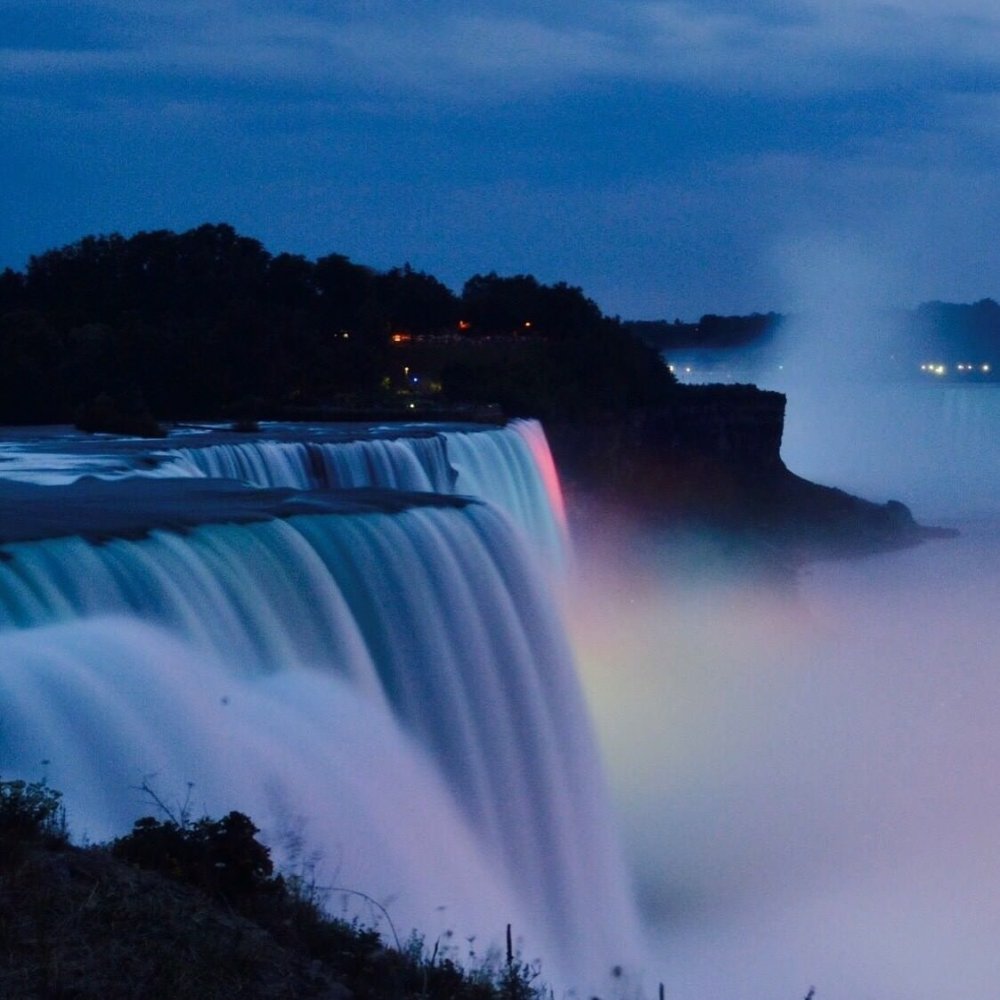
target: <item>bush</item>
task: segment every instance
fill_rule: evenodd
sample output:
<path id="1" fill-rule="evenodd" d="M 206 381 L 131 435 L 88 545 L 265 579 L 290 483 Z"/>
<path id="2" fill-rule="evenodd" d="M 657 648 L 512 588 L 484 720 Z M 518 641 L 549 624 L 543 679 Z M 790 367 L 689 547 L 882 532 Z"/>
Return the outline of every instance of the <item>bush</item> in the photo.
<path id="1" fill-rule="evenodd" d="M 44 781 L 29 783 L 22 780 L 0 781 L 0 845 L 9 850 L 17 844 L 33 841 L 43 841 L 55 843 L 65 843 L 68 839 L 64 810 L 61 801 L 62 793 L 48 787 Z"/>
<path id="2" fill-rule="evenodd" d="M 88 433 L 104 433 L 151 438 L 166 437 L 166 432 L 152 416 L 139 393 L 127 393 L 120 401 L 106 393 L 101 393 L 81 406 L 76 413 L 75 428 Z"/>
<path id="3" fill-rule="evenodd" d="M 230 900 L 245 896 L 270 886 L 273 869 L 269 849 L 256 840 L 258 830 L 246 815 L 233 811 L 220 820 L 203 818 L 193 822 L 169 820 L 161 821 L 149 816 L 137 820 L 131 833 L 115 840 L 110 847 L 113 855 L 146 869 L 159 871 L 199 887 L 214 896 Z"/>
<path id="4" fill-rule="evenodd" d="M 370 1000 L 550 1000 L 553 996 L 538 980 L 538 969 L 514 955 L 509 932 L 506 964 L 497 952 L 460 961 L 447 943 L 426 954 L 423 939 L 416 934 L 404 945 L 387 946 L 375 929 L 328 916 L 320 905 L 326 891 L 314 884 L 308 863 L 304 875 L 274 876 L 269 850 L 256 840 L 257 829 L 246 815 L 235 811 L 220 819 L 190 819 L 186 803 L 172 813 L 150 789 L 146 789 L 168 818 L 146 817 L 135 822 L 132 832 L 107 845 L 81 849 L 69 845 L 60 794 L 41 783 L 0 782 L 0 997 L 133 999 L 150 996 L 215 998 L 240 996 L 250 1000 L 328 1000 L 331 996 Z M 140 876 L 107 858 L 108 850 L 116 859 L 191 884 L 205 893 L 177 891 L 155 876 Z M 59 851 L 47 850 L 46 837 L 60 840 Z"/>

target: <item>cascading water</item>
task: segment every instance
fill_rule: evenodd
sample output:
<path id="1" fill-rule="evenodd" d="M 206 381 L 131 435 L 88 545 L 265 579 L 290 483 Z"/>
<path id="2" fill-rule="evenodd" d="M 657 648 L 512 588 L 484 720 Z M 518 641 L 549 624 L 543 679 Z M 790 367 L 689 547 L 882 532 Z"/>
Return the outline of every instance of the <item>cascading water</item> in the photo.
<path id="1" fill-rule="evenodd" d="M 123 832 L 152 805 L 137 789 L 146 780 L 172 805 L 182 801 L 189 782 L 195 811 L 217 816 L 235 807 L 251 815 L 280 855 L 289 834 L 320 855 L 318 883 L 362 890 L 386 904 L 401 932 L 416 926 L 432 940 L 453 927 L 489 939 L 500 915 L 515 922 L 539 950 L 547 947 L 541 920 L 528 914 L 457 804 L 433 760 L 409 737 L 386 706 L 330 673 L 291 665 L 266 676 L 245 677 L 231 660 L 223 661 L 165 629 L 127 617 L 99 617 L 0 635 L 0 702 L 4 706 L 0 756 L 4 775 L 37 775 L 42 760 L 51 785 L 65 790 L 74 833 L 100 840 Z M 378 917 L 360 906 L 362 919 Z"/>
<path id="2" fill-rule="evenodd" d="M 517 528 L 541 547 L 544 560 L 551 565 L 561 565 L 565 550 L 566 526 L 558 480 L 541 426 L 535 421 L 515 420 L 505 427 L 488 430 L 439 430 L 395 438 L 374 437 L 353 441 L 288 441 L 268 440 L 191 445 L 167 451 L 153 473 L 158 476 L 201 476 L 242 480 L 261 487 L 327 488 L 344 489 L 367 487 L 471 496 L 487 500 L 513 520 Z"/>
<path id="3" fill-rule="evenodd" d="M 372 486 L 393 489 L 447 493 L 453 492 L 455 476 L 448 463 L 444 436 L 435 435 L 428 437 L 409 437 L 401 439 L 375 439 L 332 443 L 259 441 L 217 444 L 203 447 L 185 447 L 170 453 L 171 459 L 161 470 L 168 474 L 238 479 L 262 486 L 291 486 L 301 488 L 351 488 Z"/>
<path id="4" fill-rule="evenodd" d="M 161 477 L 32 488 L 0 483 L 0 690 L 0 770 L 32 776 L 46 759 L 49 781 L 64 790 L 73 820 L 95 838 L 120 832 L 143 806 L 133 789 L 150 773 L 168 793 L 193 781 L 198 804 L 213 812 L 242 808 L 280 840 L 280 826 L 301 821 L 309 844 L 325 853 L 332 880 L 390 901 L 398 922 L 433 935 L 447 928 L 494 939 L 507 921 L 522 930 L 529 957 L 544 956 L 546 972 L 565 983 L 596 984 L 614 964 L 634 962 L 635 933 L 625 878 L 608 825 L 609 811 L 574 666 L 540 571 L 512 524 L 530 524 L 553 544 L 563 524 L 546 491 L 556 488 L 537 424 L 425 438 L 417 449 L 380 449 L 404 470 L 397 482 L 414 486 L 412 456 L 418 452 L 458 491 L 498 492 L 511 517 L 486 504 L 424 494 L 295 492 Z M 273 469 L 318 468 L 315 451 L 284 441 L 273 448 L 232 446 L 259 457 L 260 483 Z M 160 463 L 222 461 L 192 451 Z"/>

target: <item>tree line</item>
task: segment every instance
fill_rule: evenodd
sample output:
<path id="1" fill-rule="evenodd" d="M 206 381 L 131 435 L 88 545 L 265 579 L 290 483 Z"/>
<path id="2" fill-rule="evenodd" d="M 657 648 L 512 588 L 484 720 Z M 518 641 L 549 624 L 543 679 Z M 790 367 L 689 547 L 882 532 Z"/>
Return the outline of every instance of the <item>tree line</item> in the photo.
<path id="1" fill-rule="evenodd" d="M 930 301 L 911 309 L 886 310 L 872 315 L 871 349 L 865 355 L 875 360 L 897 360 L 912 375 L 925 362 L 968 363 L 978 365 L 986 361 L 1000 366 L 1000 305 L 992 299 L 986 298 L 970 304 Z M 704 315 L 696 322 L 656 320 L 626 322 L 625 329 L 659 351 L 685 351 L 697 349 L 732 350 L 765 345 L 793 317 L 770 312 L 736 316 Z M 845 339 L 855 343 L 853 332 L 845 329 Z"/>
<path id="2" fill-rule="evenodd" d="M 644 341 L 662 351 L 698 349 L 735 349 L 764 341 L 778 331 L 785 317 L 775 311 L 764 314 L 756 313 L 745 315 L 725 316 L 714 314 L 705 314 L 697 322 L 685 322 L 677 318 L 672 322 L 664 320 L 642 321 L 630 321 L 625 324 L 627 330 Z"/>
<path id="3" fill-rule="evenodd" d="M 673 381 L 654 348 L 641 342 L 576 288 L 563 283 L 545 285 L 529 275 L 475 274 L 457 295 L 437 278 L 406 265 L 381 272 L 335 252 L 314 260 L 290 253 L 270 254 L 258 240 L 239 234 L 228 224 L 208 224 L 180 233 L 164 230 L 92 237 L 31 257 L 24 270 L 0 273 L 0 423 L 68 423 L 101 400 L 125 411 L 148 412 L 163 420 L 216 418 L 240 413 L 264 417 L 309 407 L 361 407 L 386 404 L 398 390 L 398 345 L 432 340 L 437 346 L 433 386 L 442 401 L 497 402 L 513 413 L 545 416 L 641 406 L 668 393 Z"/>

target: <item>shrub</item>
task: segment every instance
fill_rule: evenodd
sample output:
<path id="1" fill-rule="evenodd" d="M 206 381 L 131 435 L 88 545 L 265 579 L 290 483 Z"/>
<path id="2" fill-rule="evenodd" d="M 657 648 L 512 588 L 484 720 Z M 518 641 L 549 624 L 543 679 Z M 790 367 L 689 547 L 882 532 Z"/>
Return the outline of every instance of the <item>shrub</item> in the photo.
<path id="1" fill-rule="evenodd" d="M 29 783 L 22 780 L 0 780 L 0 844 L 9 849 L 16 844 L 32 841 L 47 841 L 64 844 L 68 838 L 61 793 L 48 787 L 44 781 Z"/>
<path id="2" fill-rule="evenodd" d="M 200 887 L 211 895 L 231 900 L 263 889 L 270 885 L 273 866 L 268 848 L 255 839 L 258 830 L 246 815 L 233 811 L 219 820 L 203 818 L 193 822 L 169 820 L 161 821 L 149 816 L 136 820 L 131 833 L 115 840 L 110 847 L 114 855 L 146 869 L 156 870 Z"/>
<path id="3" fill-rule="evenodd" d="M 522 961 L 513 951 L 509 927 L 506 964 L 494 950 L 481 959 L 470 949 L 467 961 L 459 961 L 447 943 L 427 954 L 419 934 L 403 945 L 387 946 L 375 929 L 328 916 L 320 905 L 327 891 L 350 892 L 381 905 L 357 890 L 324 890 L 314 883 L 309 862 L 300 875 L 274 876 L 269 850 L 256 840 L 257 829 L 247 816 L 235 811 L 220 819 L 189 819 L 186 802 L 172 813 L 150 789 L 146 789 L 168 818 L 142 817 L 131 832 L 107 845 L 82 850 L 69 845 L 60 793 L 42 783 L 0 782 L 0 997 L 131 998 L 142 996 L 204 997 L 241 996 L 248 1000 L 349 997 L 366 1000 L 552 1000 L 552 994 L 538 980 L 538 967 Z M 119 860 L 190 883 L 225 904 L 214 908 L 208 900 L 120 872 L 104 855 L 109 850 Z M 61 853 L 39 850 L 60 845 Z"/>

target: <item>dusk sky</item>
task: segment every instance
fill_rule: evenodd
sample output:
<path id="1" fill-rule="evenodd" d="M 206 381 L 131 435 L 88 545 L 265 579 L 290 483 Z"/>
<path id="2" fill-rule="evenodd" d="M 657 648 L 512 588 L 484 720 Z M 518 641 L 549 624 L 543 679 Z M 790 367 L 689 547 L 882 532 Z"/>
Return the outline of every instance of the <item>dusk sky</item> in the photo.
<path id="1" fill-rule="evenodd" d="M 800 308 L 842 279 L 879 301 L 907 306 L 932 298 L 963 302 L 1000 294 L 1000 11 L 995 0 L 763 0 L 475 2 L 356 0 L 0 0 L 0 266 L 24 267 L 29 255 L 93 234 L 227 222 L 272 250 L 318 256 L 335 251 L 382 269 L 408 262 L 458 289 L 475 272 L 524 273 L 581 286 L 608 312 L 630 318 L 666 318 Z"/>

